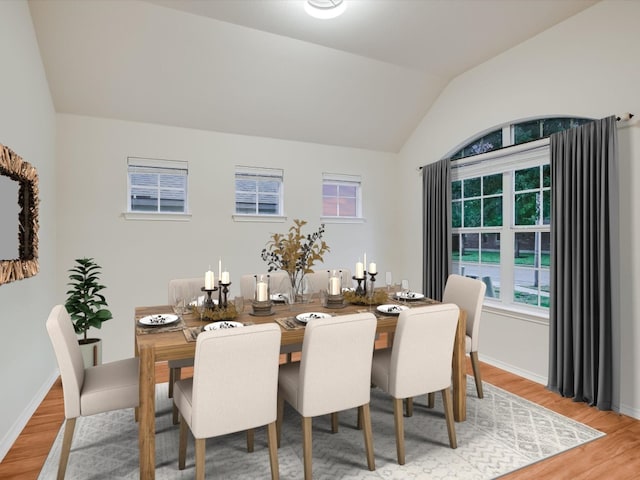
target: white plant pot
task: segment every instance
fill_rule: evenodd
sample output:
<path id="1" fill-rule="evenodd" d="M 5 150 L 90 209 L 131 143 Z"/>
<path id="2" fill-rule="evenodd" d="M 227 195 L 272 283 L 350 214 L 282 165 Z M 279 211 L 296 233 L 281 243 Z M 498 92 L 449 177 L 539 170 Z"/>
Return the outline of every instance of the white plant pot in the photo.
<path id="1" fill-rule="evenodd" d="M 79 344 L 82 354 L 85 368 L 102 364 L 102 340 L 97 338 L 89 338 L 86 342 L 88 343 L 82 343 L 79 339 Z"/>

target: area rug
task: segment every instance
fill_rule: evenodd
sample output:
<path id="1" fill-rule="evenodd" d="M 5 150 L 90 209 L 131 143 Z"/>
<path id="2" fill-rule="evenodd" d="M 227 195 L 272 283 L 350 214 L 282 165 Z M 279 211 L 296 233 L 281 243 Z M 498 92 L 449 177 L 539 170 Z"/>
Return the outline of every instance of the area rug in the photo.
<path id="1" fill-rule="evenodd" d="M 450 449 L 440 395 L 436 395 L 435 409 L 426 408 L 426 397 L 417 398 L 414 404 L 414 416 L 405 419 L 406 465 L 397 465 L 391 398 L 378 389 L 372 389 L 371 406 L 376 470 L 372 472 L 367 469 L 362 431 L 356 429 L 356 410 L 341 412 L 339 432 L 332 435 L 329 417 L 318 417 L 313 420 L 313 479 L 388 479 L 397 480 L 414 479 L 481 480 L 495 478 L 598 438 L 604 434 L 585 425 L 546 409 L 489 384 L 484 384 L 484 400 L 477 399 L 473 379 L 469 378 L 467 392 L 467 421 L 456 424 L 458 449 Z M 67 471 L 66 479 L 135 479 L 139 478 L 138 461 L 137 425 L 133 420 L 133 411 L 129 409 L 78 419 Z M 242 433 L 206 440 L 206 468 L 208 478 L 231 480 L 270 479 L 270 471 L 265 428 L 256 429 L 254 453 L 246 453 L 246 435 Z M 171 421 L 171 403 L 167 396 L 167 384 L 161 384 L 156 388 L 156 479 L 189 479 L 195 477 L 193 439 L 189 439 L 186 470 L 179 471 L 177 467 L 178 445 L 178 429 Z M 278 451 L 281 479 L 303 479 L 301 418 L 287 406 L 284 418 L 281 447 Z M 62 428 L 38 478 L 44 480 L 55 479 L 62 440 Z"/>

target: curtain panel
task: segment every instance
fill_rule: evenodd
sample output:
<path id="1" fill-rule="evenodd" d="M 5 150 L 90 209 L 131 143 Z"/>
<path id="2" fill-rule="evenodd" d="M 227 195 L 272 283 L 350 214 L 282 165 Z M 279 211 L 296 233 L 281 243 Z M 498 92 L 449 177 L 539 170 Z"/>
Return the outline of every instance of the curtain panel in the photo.
<path id="1" fill-rule="evenodd" d="M 549 381 L 548 388 L 576 401 L 586 402 L 603 410 L 611 409 L 612 401 L 613 364 L 612 349 L 613 314 L 612 265 L 617 213 L 617 134 L 615 117 L 610 117 L 550 136 L 552 194 L 551 249 Z"/>
<path id="2" fill-rule="evenodd" d="M 423 291 L 426 296 L 434 299 L 441 300 L 447 278 L 450 272 L 451 258 L 451 173 L 450 160 L 445 159 L 422 167 L 423 183 Z"/>

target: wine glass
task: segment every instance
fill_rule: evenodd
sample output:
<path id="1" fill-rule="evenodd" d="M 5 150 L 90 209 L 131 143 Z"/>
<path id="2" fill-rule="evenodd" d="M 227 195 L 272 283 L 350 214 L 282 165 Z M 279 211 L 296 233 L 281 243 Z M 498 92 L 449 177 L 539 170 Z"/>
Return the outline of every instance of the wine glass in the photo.
<path id="1" fill-rule="evenodd" d="M 392 273 L 388 271 L 385 275 L 385 281 L 387 289 L 387 292 L 390 293 L 392 282 Z"/>

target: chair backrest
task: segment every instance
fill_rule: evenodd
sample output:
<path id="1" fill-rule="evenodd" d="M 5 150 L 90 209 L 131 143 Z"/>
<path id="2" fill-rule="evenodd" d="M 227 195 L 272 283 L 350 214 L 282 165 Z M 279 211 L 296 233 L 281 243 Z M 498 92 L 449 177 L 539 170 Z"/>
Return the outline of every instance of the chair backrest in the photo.
<path id="1" fill-rule="evenodd" d="M 63 305 L 56 305 L 51 311 L 46 322 L 46 328 L 53 346 L 54 351 L 62 379 L 65 413 L 66 418 L 75 418 L 80 416 L 80 395 L 84 381 L 85 369 L 82 355 L 70 316 Z"/>
<path id="2" fill-rule="evenodd" d="M 397 398 L 407 398 L 441 390 L 451 385 L 452 361 L 454 343 L 459 313 L 459 308 L 454 304 L 440 304 L 436 305 L 414 308 L 400 312 L 392 349 L 389 376 L 389 393 Z"/>
<path id="3" fill-rule="evenodd" d="M 289 293 L 291 289 L 290 280 L 287 271 L 276 271 L 268 273 L 270 280 L 271 294 L 282 293 Z M 240 281 L 240 295 L 246 299 L 251 300 L 255 297 L 256 279 L 254 274 L 248 274 L 246 275 L 242 275 Z M 257 274 L 260 275 L 267 275 L 266 273 L 264 274 Z"/>
<path id="4" fill-rule="evenodd" d="M 193 387 L 193 397 L 192 430 L 195 438 L 205 438 L 245 430 L 270 423 L 275 421 L 277 413 L 277 392 L 281 330 L 277 324 L 269 323 L 231 329 L 202 332 L 197 339 L 194 368 Z"/>
<path id="5" fill-rule="evenodd" d="M 363 405 L 370 401 L 370 388 L 371 368 L 376 326 L 376 318 L 371 312 L 334 317 L 327 319 L 316 319 L 308 321 L 303 340 L 299 379 L 300 411 L 301 415 L 311 417 L 339 411 Z"/>
<path id="6" fill-rule="evenodd" d="M 317 268 L 313 273 L 306 274 L 305 277 L 308 283 L 308 291 L 311 293 L 316 293 L 322 290 L 327 290 L 329 281 L 329 270 Z M 353 283 L 350 270 L 346 269 L 334 269 L 342 272 L 341 281 L 343 287 L 351 287 Z"/>
<path id="7" fill-rule="evenodd" d="M 204 294 L 201 289 L 204 285 L 204 277 L 173 279 L 168 282 L 168 305 L 175 305 L 178 300 L 184 300 L 186 304 Z"/>
<path id="8" fill-rule="evenodd" d="M 466 333 L 471 339 L 471 351 L 478 351 L 480 319 L 483 302 L 486 289 L 486 284 L 480 280 L 453 274 L 448 277 L 442 299 L 443 303 L 453 303 L 466 312 Z"/>

